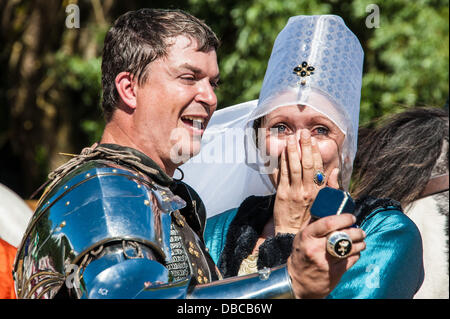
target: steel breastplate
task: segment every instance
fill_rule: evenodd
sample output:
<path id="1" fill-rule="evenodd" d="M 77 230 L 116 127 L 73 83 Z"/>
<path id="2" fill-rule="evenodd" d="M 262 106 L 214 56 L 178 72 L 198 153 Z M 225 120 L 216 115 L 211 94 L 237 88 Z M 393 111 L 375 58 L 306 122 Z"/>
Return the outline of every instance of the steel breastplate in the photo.
<path id="1" fill-rule="evenodd" d="M 164 264 L 172 261 L 170 243 L 171 213 L 185 206 L 186 202 L 171 192 L 169 188 L 160 186 L 141 173 L 102 161 L 90 161 L 70 173 L 42 199 L 30 222 L 17 253 L 14 269 L 16 289 L 19 298 L 52 298 L 74 272 L 74 269 L 79 269 L 86 260 L 92 260 L 107 247 L 116 245 L 122 247 L 126 258 L 138 258 L 137 251 L 144 257 L 152 252 L 160 263 Z M 85 294 L 82 277 L 81 286 L 76 296 L 80 298 Z"/>

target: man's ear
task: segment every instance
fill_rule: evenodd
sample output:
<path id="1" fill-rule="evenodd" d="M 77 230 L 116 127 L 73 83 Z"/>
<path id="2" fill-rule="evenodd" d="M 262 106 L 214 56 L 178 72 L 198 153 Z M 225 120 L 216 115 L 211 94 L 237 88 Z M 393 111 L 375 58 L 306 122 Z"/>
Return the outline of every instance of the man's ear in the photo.
<path id="1" fill-rule="evenodd" d="M 128 72 L 122 72 L 117 75 L 115 79 L 115 83 L 116 89 L 123 103 L 131 109 L 134 110 L 136 107 L 135 81 L 133 80 L 133 76 Z"/>

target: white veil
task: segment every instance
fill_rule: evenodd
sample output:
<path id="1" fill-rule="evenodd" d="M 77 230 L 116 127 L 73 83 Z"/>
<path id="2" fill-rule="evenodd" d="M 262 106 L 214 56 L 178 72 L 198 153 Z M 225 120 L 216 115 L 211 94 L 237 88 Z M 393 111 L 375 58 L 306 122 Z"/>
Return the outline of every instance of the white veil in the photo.
<path id="1" fill-rule="evenodd" d="M 354 158 L 356 153 L 364 52 L 357 38 L 347 27 L 340 17 L 332 15 L 319 16 L 296 16 L 289 19 L 287 24 L 276 38 L 268 64 L 259 99 L 229 107 L 218 111 L 213 115 L 202 139 L 202 149 L 199 154 L 180 167 L 184 173 L 184 181 L 195 189 L 203 200 L 209 217 L 238 206 L 246 198 L 251 195 L 267 195 L 276 192 L 267 175 L 260 170 L 264 161 L 259 156 L 252 133 L 253 121 L 271 112 L 279 107 L 298 104 L 308 106 L 325 115 L 336 124 L 345 135 L 345 139 L 341 152 L 341 165 L 342 185 L 346 190 L 349 185 Z"/>

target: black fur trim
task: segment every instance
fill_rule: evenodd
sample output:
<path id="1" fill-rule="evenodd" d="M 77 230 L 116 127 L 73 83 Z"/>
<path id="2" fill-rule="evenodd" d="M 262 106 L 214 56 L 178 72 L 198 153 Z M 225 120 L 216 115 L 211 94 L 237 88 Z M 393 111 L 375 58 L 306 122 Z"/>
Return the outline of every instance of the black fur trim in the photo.
<path id="1" fill-rule="evenodd" d="M 262 232 L 265 225 L 272 214 L 273 208 L 274 196 L 251 196 L 242 202 L 234 219 L 230 224 L 226 239 L 225 245 L 218 262 L 218 266 L 224 277 L 236 276 L 239 270 L 242 260 L 246 258 L 252 251 L 255 246 L 259 236 Z"/>
<path id="2" fill-rule="evenodd" d="M 274 237 L 271 237 L 265 240 L 263 244 L 260 245 L 259 250 L 259 254 L 257 262 L 257 268 L 262 269 L 265 267 L 271 268 L 283 264 L 285 264 L 292 251 L 292 245 L 295 235 L 296 234 L 279 234 Z"/>

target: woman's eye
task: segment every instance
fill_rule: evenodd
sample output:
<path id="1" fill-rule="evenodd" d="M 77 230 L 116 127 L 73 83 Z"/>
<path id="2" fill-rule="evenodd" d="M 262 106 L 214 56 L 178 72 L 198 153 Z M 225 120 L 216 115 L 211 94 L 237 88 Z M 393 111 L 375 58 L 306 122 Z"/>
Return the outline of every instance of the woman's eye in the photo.
<path id="1" fill-rule="evenodd" d="M 329 131 L 329 129 L 325 127 L 318 127 L 313 130 L 314 135 L 315 134 L 322 135 L 328 135 Z"/>
<path id="2" fill-rule="evenodd" d="M 286 125 L 282 124 L 277 124 L 272 127 L 272 128 L 277 130 L 275 131 L 280 134 L 285 134 L 289 132 L 289 128 Z"/>

